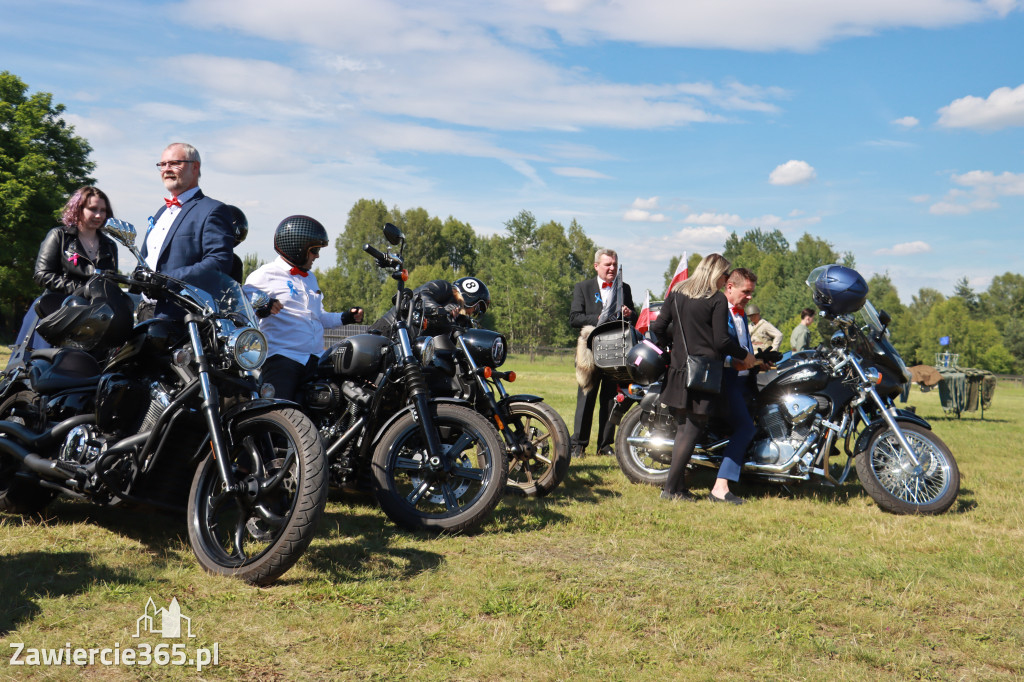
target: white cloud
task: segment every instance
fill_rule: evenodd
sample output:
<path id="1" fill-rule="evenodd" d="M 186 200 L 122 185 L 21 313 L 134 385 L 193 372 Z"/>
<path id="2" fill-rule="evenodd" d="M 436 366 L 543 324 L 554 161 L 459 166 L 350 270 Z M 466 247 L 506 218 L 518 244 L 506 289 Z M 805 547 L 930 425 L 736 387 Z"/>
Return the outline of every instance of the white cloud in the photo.
<path id="1" fill-rule="evenodd" d="M 997 130 L 1014 126 L 1024 126 L 1024 84 L 1014 88 L 1004 87 L 996 89 L 985 99 L 973 96 L 967 96 L 956 100 L 939 110 L 938 125 L 951 128 L 967 128 L 985 130 Z"/>
<path id="2" fill-rule="evenodd" d="M 1018 173 L 1004 172 L 998 175 L 990 171 L 975 170 L 961 175 L 953 175 L 951 179 L 958 184 L 986 193 L 995 195 L 1014 196 L 1024 195 L 1024 173 Z"/>
<path id="3" fill-rule="evenodd" d="M 805 161 L 797 160 L 791 160 L 776 167 L 771 173 L 769 177 L 770 184 L 784 186 L 800 184 L 814 180 L 817 176 L 815 169 Z"/>
<path id="4" fill-rule="evenodd" d="M 937 215 L 964 215 L 977 211 L 993 210 L 1000 207 L 997 197 L 1010 196 L 1024 196 L 1024 173 L 1003 172 L 999 174 L 989 171 L 974 170 L 963 174 L 953 174 L 951 178 L 953 182 L 968 189 L 951 188 L 944 199 L 930 207 L 930 213 Z"/>
<path id="5" fill-rule="evenodd" d="M 877 255 L 883 255 L 904 256 L 931 252 L 932 248 L 929 244 L 923 241 L 914 241 L 897 244 L 891 247 L 879 249 L 874 252 Z"/>
<path id="6" fill-rule="evenodd" d="M 906 116 L 901 118 L 893 120 L 892 124 L 902 127 L 907 128 L 911 128 L 915 127 L 919 125 L 919 121 L 916 117 L 910 116 Z"/>
<path id="7" fill-rule="evenodd" d="M 936 215 L 964 215 L 968 214 L 972 211 L 969 206 L 945 201 L 934 203 L 929 209 L 929 213 Z"/>
<path id="8" fill-rule="evenodd" d="M 603 173 L 590 169 L 575 167 L 554 167 L 550 171 L 557 175 L 565 177 L 589 179 L 611 179 L 611 177 Z"/>
<path id="9" fill-rule="evenodd" d="M 701 225 L 720 225 L 734 227 L 749 224 L 738 215 L 734 214 L 721 214 L 704 212 L 699 214 L 689 214 L 682 222 Z"/>
<path id="10" fill-rule="evenodd" d="M 669 219 L 664 214 L 658 213 L 653 214 L 647 210 L 635 209 L 630 209 L 623 215 L 623 219 L 630 222 L 665 222 Z"/>
<path id="11" fill-rule="evenodd" d="M 634 200 L 632 204 L 633 208 L 645 210 L 652 210 L 659 207 L 659 196 L 654 196 L 645 199 L 639 197 Z"/>
<path id="12" fill-rule="evenodd" d="M 916 195 L 909 197 L 909 200 L 914 203 L 926 203 L 931 199 L 930 195 L 926 194 L 922 194 L 920 195 Z"/>

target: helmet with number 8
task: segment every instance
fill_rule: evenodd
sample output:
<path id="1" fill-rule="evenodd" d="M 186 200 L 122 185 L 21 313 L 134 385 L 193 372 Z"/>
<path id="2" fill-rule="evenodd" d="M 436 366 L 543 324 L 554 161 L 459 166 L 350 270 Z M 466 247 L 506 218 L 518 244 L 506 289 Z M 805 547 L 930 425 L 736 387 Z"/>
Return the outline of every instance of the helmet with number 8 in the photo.
<path id="1" fill-rule="evenodd" d="M 457 291 L 462 300 L 463 306 L 467 309 L 471 311 L 473 315 L 482 315 L 490 305 L 490 295 L 487 286 L 480 280 L 474 277 L 465 277 L 459 279 L 452 283 L 453 289 Z"/>

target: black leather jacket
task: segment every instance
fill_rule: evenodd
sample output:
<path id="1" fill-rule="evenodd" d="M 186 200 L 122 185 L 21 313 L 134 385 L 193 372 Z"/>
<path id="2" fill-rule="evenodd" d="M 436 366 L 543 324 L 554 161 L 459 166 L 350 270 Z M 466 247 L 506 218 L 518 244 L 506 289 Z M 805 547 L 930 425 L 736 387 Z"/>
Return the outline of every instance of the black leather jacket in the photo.
<path id="1" fill-rule="evenodd" d="M 453 312 L 460 307 L 454 296 L 452 284 L 444 280 L 432 280 L 414 289 L 413 294 L 421 298 L 423 306 L 423 312 L 428 321 L 428 327 L 426 331 L 418 329 L 412 330 L 413 336 L 423 332 L 429 335 L 435 335 L 446 330 L 453 319 Z M 384 332 L 390 329 L 395 320 L 397 313 L 396 308 L 392 307 L 378 321 L 371 325 L 371 329 Z"/>
<path id="2" fill-rule="evenodd" d="M 79 240 L 76 227 L 59 226 L 50 230 L 42 241 L 37 257 L 34 270 L 34 280 L 49 291 L 70 295 L 87 282 L 96 270 L 118 270 L 118 254 L 115 242 L 105 235 L 99 233 L 99 252 L 95 263 L 86 254 L 86 250 Z"/>

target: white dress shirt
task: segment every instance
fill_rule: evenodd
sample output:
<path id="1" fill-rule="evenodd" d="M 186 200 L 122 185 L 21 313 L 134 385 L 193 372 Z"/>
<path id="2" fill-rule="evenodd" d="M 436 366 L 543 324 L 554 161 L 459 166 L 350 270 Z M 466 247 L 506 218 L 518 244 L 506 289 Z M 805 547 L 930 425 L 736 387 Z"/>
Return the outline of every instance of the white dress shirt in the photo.
<path id="1" fill-rule="evenodd" d="M 754 352 L 744 314 L 736 314 L 732 309 L 731 304 L 729 307 L 729 313 L 732 317 L 733 324 L 737 334 L 737 339 L 740 345 L 753 355 Z M 738 373 L 739 376 L 745 376 L 749 374 L 749 370 L 740 370 Z"/>
<path id="2" fill-rule="evenodd" d="M 178 214 L 182 208 L 178 206 L 168 206 L 154 223 L 151 217 L 145 240 L 147 251 L 146 262 L 153 271 L 157 271 L 157 264 L 167 236 Z M 199 191 L 198 186 L 184 192 L 177 197 L 180 204 L 184 204 Z"/>
<path id="3" fill-rule="evenodd" d="M 298 274 L 289 274 L 292 268 L 281 256 L 250 273 L 243 286 L 247 292 L 258 290 L 280 301 L 283 307 L 279 313 L 260 319 L 260 328 L 268 340 L 268 355 L 280 355 L 305 365 L 312 355 L 320 356 L 324 349 L 324 329 L 342 326 L 342 313 L 323 312 L 322 295 L 315 275 L 310 271 L 305 278 Z"/>

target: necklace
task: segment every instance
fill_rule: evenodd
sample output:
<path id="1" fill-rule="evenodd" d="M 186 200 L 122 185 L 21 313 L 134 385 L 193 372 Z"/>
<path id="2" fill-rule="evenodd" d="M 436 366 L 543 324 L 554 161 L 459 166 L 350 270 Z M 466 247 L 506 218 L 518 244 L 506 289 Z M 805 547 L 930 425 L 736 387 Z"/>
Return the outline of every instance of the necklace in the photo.
<path id="1" fill-rule="evenodd" d="M 91 244 L 87 241 L 82 231 L 79 231 L 78 239 L 84 250 L 86 256 L 95 261 L 98 255 L 100 243 L 99 236 L 94 234 L 94 239 Z"/>

